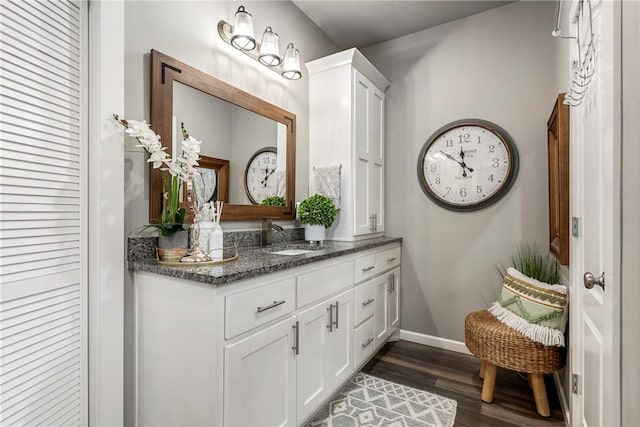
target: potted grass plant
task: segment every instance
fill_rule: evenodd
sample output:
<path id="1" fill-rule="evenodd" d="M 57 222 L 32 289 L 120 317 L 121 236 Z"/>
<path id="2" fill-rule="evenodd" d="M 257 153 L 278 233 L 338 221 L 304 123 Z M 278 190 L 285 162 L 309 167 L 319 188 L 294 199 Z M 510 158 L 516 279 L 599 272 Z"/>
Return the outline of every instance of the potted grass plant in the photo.
<path id="1" fill-rule="evenodd" d="M 298 209 L 298 216 L 300 220 L 305 226 L 305 239 L 311 242 L 323 242 L 325 238 L 326 229 L 332 225 L 336 217 L 337 208 L 331 199 L 319 194 L 314 194 L 301 202 Z"/>
<path id="2" fill-rule="evenodd" d="M 510 258 L 509 267 L 502 265 L 498 268 L 503 280 L 502 288 L 497 300 L 488 309 L 498 320 L 532 340 L 548 346 L 565 346 L 564 334 L 568 315 L 568 291 L 566 286 L 559 284 L 560 280 L 557 261 L 548 252 L 528 243 L 519 243 Z"/>

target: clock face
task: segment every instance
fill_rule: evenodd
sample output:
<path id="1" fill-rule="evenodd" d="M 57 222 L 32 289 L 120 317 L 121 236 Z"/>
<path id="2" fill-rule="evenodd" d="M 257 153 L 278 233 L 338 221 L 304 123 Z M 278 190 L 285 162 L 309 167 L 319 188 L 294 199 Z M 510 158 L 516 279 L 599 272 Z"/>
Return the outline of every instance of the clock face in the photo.
<path id="1" fill-rule="evenodd" d="M 425 194 L 440 206 L 456 211 L 469 211 L 483 208 L 495 202 L 506 193 L 513 183 L 517 174 L 518 164 L 517 150 L 508 134 L 500 127 L 490 122 L 474 119 L 468 119 L 451 123 L 436 131 L 425 144 L 419 156 L 418 165 L 419 182 Z"/>
<path id="2" fill-rule="evenodd" d="M 248 163 L 245 172 L 245 190 L 251 202 L 256 205 L 260 204 L 266 197 L 276 195 L 277 191 L 276 175 L 277 165 L 277 152 L 275 147 L 268 147 L 257 151 L 251 158 Z"/>

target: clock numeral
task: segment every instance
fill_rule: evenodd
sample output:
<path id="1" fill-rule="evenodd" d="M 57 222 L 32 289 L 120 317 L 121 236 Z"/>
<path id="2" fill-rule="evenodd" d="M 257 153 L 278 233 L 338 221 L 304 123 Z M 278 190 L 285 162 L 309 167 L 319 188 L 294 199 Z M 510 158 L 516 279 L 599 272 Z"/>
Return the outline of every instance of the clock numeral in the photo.
<path id="1" fill-rule="evenodd" d="M 494 177 L 493 174 L 489 176 L 488 181 L 492 182 L 494 181 Z"/>
<path id="2" fill-rule="evenodd" d="M 478 194 L 481 194 L 483 192 L 482 187 L 483 186 L 477 186 L 477 190 L 476 188 Z"/>
<path id="3" fill-rule="evenodd" d="M 436 177 L 435 182 L 435 183 L 439 185 L 441 182 L 441 181 L 440 177 Z"/>
<path id="4" fill-rule="evenodd" d="M 432 172 L 436 172 L 437 168 L 437 165 L 434 163 L 433 162 L 430 166 L 430 171 Z"/>
<path id="5" fill-rule="evenodd" d="M 477 139 L 477 143 L 481 143 L 481 136 L 478 136 Z"/>
<path id="6" fill-rule="evenodd" d="M 446 194 L 450 194 L 450 193 L 452 189 L 452 187 L 446 187 Z"/>
<path id="7" fill-rule="evenodd" d="M 489 151 L 490 153 L 494 153 L 495 151 L 495 145 L 489 145 Z M 480 138 L 479 136 L 478 138 Z"/>
<path id="8" fill-rule="evenodd" d="M 465 133 L 465 134 L 458 135 L 459 143 L 459 144 L 464 143 L 469 143 L 470 141 L 470 135 L 469 133 Z"/>
<path id="9" fill-rule="evenodd" d="M 461 187 L 459 192 L 460 194 L 460 196 L 465 197 L 467 196 L 467 189 L 465 187 Z"/>
<path id="10" fill-rule="evenodd" d="M 492 167 L 494 168 L 498 168 L 500 164 L 500 162 L 499 158 L 493 158 L 492 163 Z"/>
<path id="11" fill-rule="evenodd" d="M 450 140 L 446 140 L 446 147 L 453 147 L 453 140 L 449 139 Z"/>

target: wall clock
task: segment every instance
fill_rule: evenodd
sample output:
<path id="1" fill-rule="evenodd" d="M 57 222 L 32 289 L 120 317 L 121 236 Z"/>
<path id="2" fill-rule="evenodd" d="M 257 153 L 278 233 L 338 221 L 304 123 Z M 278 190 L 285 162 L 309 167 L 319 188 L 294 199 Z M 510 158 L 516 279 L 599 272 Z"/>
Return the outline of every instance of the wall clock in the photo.
<path id="1" fill-rule="evenodd" d="M 259 205 L 265 197 L 276 195 L 277 190 L 276 177 L 275 173 L 277 168 L 277 149 L 274 147 L 266 147 L 260 149 L 252 155 L 247 164 L 245 171 L 245 190 L 248 197 L 253 205 Z"/>
<path id="2" fill-rule="evenodd" d="M 519 165 L 517 148 L 508 133 L 499 126 L 488 121 L 477 119 L 464 119 L 449 123 L 439 129 L 429 137 L 420 152 L 417 167 L 418 178 L 421 188 L 430 199 L 440 206 L 455 211 L 472 211 L 484 208 L 494 203 L 506 194 L 516 179 Z"/>

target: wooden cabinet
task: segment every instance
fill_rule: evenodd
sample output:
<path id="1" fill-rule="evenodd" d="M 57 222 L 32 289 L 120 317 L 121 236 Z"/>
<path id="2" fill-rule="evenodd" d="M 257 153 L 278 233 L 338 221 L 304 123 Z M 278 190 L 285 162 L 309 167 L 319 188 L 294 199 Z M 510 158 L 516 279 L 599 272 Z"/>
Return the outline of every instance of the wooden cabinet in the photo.
<path id="1" fill-rule="evenodd" d="M 341 202 L 337 220 L 327 232 L 328 238 L 334 240 L 355 240 L 382 235 L 384 230 L 384 162 L 385 140 L 384 136 L 385 116 L 385 91 L 390 84 L 357 49 L 350 49 L 308 63 L 310 92 L 310 146 L 309 150 L 310 170 L 315 166 L 342 165 Z"/>
<path id="2" fill-rule="evenodd" d="M 291 346 L 294 344 L 296 320 L 292 317 L 284 321 L 268 327 L 253 335 L 236 343 L 225 346 L 224 355 L 224 426 L 296 426 L 296 409 L 295 405 L 296 385 L 295 353 Z"/>

